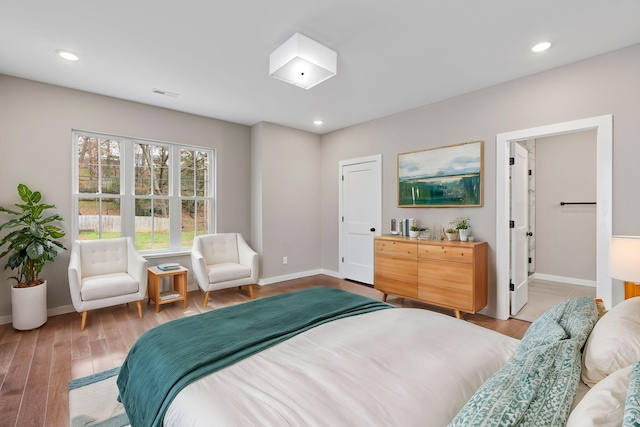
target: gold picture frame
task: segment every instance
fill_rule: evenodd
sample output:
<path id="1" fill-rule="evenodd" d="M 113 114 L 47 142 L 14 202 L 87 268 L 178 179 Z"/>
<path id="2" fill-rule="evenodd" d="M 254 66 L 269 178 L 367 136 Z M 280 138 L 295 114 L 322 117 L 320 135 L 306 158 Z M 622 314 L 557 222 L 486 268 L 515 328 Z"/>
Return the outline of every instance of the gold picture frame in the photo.
<path id="1" fill-rule="evenodd" d="M 460 144 L 398 154 L 397 166 L 398 178 L 397 197 L 398 207 L 481 207 L 483 202 L 483 141 L 472 141 Z"/>

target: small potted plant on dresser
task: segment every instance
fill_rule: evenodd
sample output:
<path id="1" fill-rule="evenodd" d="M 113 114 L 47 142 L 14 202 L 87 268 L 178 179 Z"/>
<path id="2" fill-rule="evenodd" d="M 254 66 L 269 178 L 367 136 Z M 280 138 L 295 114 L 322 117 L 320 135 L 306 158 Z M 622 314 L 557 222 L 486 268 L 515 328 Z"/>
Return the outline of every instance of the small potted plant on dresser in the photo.
<path id="1" fill-rule="evenodd" d="M 64 220 L 57 214 L 43 216 L 44 210 L 56 207 L 41 202 L 41 192 L 31 191 L 25 184 L 19 184 L 17 188 L 23 204 L 15 204 L 17 210 L 11 210 L 0 206 L 0 211 L 14 216 L 14 218 L 0 225 L 0 231 L 10 231 L 0 241 L 0 249 L 8 244 L 5 250 L 0 254 L 0 259 L 8 255 L 8 260 L 3 269 L 16 270 L 16 275 L 10 278 L 18 282 L 11 287 L 13 328 L 20 330 L 31 330 L 41 326 L 47 321 L 47 282 L 38 277 L 46 262 L 54 260 L 57 254 L 57 248 L 66 249 L 62 244 L 56 240 L 65 236 L 65 232 L 51 223 Z"/>
<path id="2" fill-rule="evenodd" d="M 465 217 L 461 217 L 454 220 L 451 225 L 458 231 L 459 235 L 460 241 L 467 241 L 470 234 L 471 234 L 470 219 Z"/>
<path id="3" fill-rule="evenodd" d="M 426 230 L 426 228 L 423 228 L 416 225 L 415 225 L 410 226 L 409 236 L 413 238 L 417 238 L 420 234 L 422 232 Z"/>
<path id="4" fill-rule="evenodd" d="M 447 240 L 451 241 L 458 240 L 458 230 L 454 228 L 448 228 L 446 229 L 445 230 L 445 234 L 447 238 Z"/>

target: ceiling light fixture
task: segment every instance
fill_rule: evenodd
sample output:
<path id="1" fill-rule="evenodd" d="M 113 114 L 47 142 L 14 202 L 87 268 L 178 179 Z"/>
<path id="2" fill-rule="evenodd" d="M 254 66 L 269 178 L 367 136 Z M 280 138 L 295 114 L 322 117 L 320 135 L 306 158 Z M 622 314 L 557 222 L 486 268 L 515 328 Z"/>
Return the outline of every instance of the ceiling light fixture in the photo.
<path id="1" fill-rule="evenodd" d="M 316 125 L 322 125 L 323 123 L 323 121 L 321 120 L 315 120 L 313 123 Z"/>
<path id="2" fill-rule="evenodd" d="M 271 76 L 303 88 L 308 89 L 328 79 L 337 73 L 337 53 L 315 41 L 299 33 L 296 33 L 270 55 L 270 67 L 269 72 Z"/>
<path id="3" fill-rule="evenodd" d="M 552 43 L 546 42 L 541 42 L 532 47 L 531 50 L 534 52 L 541 52 L 545 51 L 550 48 L 551 44 Z"/>
<path id="4" fill-rule="evenodd" d="M 79 56 L 76 54 L 67 50 L 57 49 L 56 52 L 58 55 L 67 60 L 70 61 L 74 62 L 79 60 Z"/>

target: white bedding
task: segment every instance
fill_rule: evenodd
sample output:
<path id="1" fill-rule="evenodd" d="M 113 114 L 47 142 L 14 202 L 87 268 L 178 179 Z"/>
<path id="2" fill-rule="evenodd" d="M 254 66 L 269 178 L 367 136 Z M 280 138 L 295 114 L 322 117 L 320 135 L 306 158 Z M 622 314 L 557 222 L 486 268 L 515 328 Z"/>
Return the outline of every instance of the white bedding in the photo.
<path id="1" fill-rule="evenodd" d="M 512 357 L 519 341 L 501 334 L 452 317 L 424 310 L 399 308 L 372 312 L 335 321 L 314 328 L 189 385 L 178 394 L 166 412 L 164 427 L 247 426 L 446 426 L 469 399 L 479 386 Z"/>

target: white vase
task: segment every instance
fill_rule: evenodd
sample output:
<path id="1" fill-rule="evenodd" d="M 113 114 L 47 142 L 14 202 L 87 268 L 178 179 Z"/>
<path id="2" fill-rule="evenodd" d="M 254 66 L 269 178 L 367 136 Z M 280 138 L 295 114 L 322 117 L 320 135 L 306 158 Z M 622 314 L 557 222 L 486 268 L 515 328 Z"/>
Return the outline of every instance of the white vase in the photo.
<path id="1" fill-rule="evenodd" d="M 467 241 L 470 234 L 470 228 L 466 229 L 461 229 L 457 230 L 459 231 L 460 241 Z"/>
<path id="2" fill-rule="evenodd" d="M 13 327 L 18 330 L 29 330 L 37 328 L 43 325 L 47 320 L 47 282 L 45 281 L 41 284 L 33 287 L 21 288 L 11 287 L 12 315 L 12 319 Z"/>

